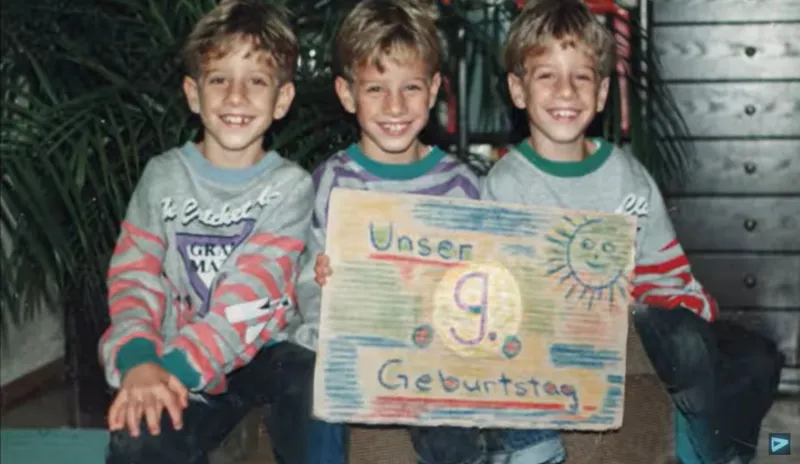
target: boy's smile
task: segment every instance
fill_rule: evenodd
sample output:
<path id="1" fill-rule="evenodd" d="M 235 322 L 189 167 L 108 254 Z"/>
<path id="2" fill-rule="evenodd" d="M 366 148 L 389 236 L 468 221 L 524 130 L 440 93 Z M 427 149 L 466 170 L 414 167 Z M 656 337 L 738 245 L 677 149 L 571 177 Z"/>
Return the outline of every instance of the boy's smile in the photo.
<path id="1" fill-rule="evenodd" d="M 279 84 L 270 60 L 262 53 L 253 52 L 252 45 L 242 40 L 227 54 L 218 58 L 208 60 L 199 79 L 185 77 L 184 90 L 191 110 L 202 118 L 204 129 L 204 139 L 197 147 L 212 163 L 220 167 L 237 168 L 250 166 L 263 156 L 262 143 L 264 135 L 274 120 L 282 118 L 288 110 L 294 97 L 294 87 L 292 83 Z"/>
<path id="2" fill-rule="evenodd" d="M 584 133 L 596 114 L 603 110 L 608 92 L 609 78 L 600 79 L 597 75 L 595 60 L 583 45 L 573 40 L 551 40 L 541 49 L 527 56 L 524 78 L 509 73 L 508 80 L 509 88 L 513 102 L 517 108 L 526 110 L 531 132 L 531 142 L 535 150 L 543 156 L 558 161 L 580 161 L 584 155 Z"/>
<path id="3" fill-rule="evenodd" d="M 361 130 L 361 148 L 367 156 L 381 162 L 393 164 L 405 164 L 418 160 L 428 150 L 418 142 L 417 137 L 428 122 L 429 112 L 435 102 L 440 82 L 438 73 L 431 77 L 425 63 L 419 59 L 407 60 L 399 63 L 388 57 L 383 60 L 383 72 L 370 65 L 357 67 L 352 85 L 340 76 L 336 81 L 336 91 L 346 111 L 356 114 Z"/>

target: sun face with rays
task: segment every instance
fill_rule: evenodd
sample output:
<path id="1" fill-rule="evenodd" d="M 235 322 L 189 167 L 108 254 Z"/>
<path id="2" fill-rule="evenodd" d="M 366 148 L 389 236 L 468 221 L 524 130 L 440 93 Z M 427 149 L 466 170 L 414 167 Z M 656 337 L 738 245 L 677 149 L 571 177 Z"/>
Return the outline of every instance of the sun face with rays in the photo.
<path id="1" fill-rule="evenodd" d="M 566 287 L 565 299 L 576 298 L 580 301 L 586 301 L 586 308 L 590 310 L 597 301 L 608 301 L 609 306 L 613 306 L 615 298 L 625 299 L 629 281 L 623 273 L 629 261 L 632 250 L 624 245 L 618 234 L 620 224 L 603 218 L 585 218 L 578 220 L 564 216 L 562 224 L 554 229 L 546 237 L 549 246 L 547 250 L 548 275 L 560 275 L 559 284 Z"/>

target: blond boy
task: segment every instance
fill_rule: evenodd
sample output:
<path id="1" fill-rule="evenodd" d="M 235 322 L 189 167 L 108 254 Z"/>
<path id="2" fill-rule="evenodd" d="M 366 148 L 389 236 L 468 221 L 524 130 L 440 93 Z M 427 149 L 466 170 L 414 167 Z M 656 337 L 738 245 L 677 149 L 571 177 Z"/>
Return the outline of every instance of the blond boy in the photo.
<path id="1" fill-rule="evenodd" d="M 478 179 L 470 168 L 452 156 L 419 141 L 419 135 L 428 122 L 431 109 L 435 103 L 441 80 L 439 73 L 441 54 L 436 25 L 437 12 L 435 2 L 404 0 L 366 0 L 357 4 L 347 16 L 337 33 L 336 46 L 338 62 L 335 88 L 344 109 L 355 116 L 361 129 L 359 142 L 331 156 L 313 175 L 316 192 L 312 237 L 298 286 L 299 304 L 305 322 L 293 339 L 311 349 L 316 349 L 321 287 L 315 282 L 314 268 L 318 253 L 324 249 L 329 197 L 334 187 L 390 192 L 411 193 L 477 199 L 479 192 Z M 307 464 L 332 464 L 344 462 L 346 458 L 346 428 L 341 424 L 316 421 L 308 440 L 312 453 Z M 358 382 L 353 378 L 332 380 Z M 423 462 L 432 462 L 425 456 L 421 456 Z M 354 299 L 354 312 L 359 309 Z"/>
<path id="2" fill-rule="evenodd" d="M 292 385 L 311 373 L 312 354 L 286 341 L 285 329 L 295 314 L 295 279 L 299 257 L 305 245 L 313 200 L 312 181 L 307 173 L 272 150 L 263 150 L 263 138 L 273 121 L 286 115 L 294 97 L 293 72 L 299 48 L 284 10 L 259 1 L 225 0 L 200 20 L 189 37 L 185 50 L 187 73 L 182 86 L 190 109 L 203 121 L 202 139 L 167 151 L 149 160 L 131 199 L 108 273 L 110 325 L 99 344 L 108 383 L 118 390 L 108 415 L 111 436 L 108 463 L 208 463 L 208 454 L 253 407 L 269 401 L 274 404 L 267 421 L 281 461 L 293 463 L 304 461 L 304 427 L 309 415 L 309 397 Z"/>
<path id="3" fill-rule="evenodd" d="M 726 322 L 716 322 L 717 304 L 692 274 L 691 266 L 677 239 L 659 189 L 646 169 L 633 156 L 602 139 L 586 137 L 586 130 L 597 114 L 603 110 L 607 99 L 615 45 L 609 32 L 580 0 L 540 0 L 528 2 L 510 28 L 504 55 L 512 104 L 526 112 L 531 136 L 515 147 L 490 170 L 482 189 L 482 197 L 489 200 L 634 215 L 637 219 L 636 253 L 632 295 L 642 307 L 632 317 L 650 359 L 678 408 L 689 420 L 689 432 L 697 453 L 705 462 L 724 463 L 746 462 L 752 455 L 761 418 L 770 407 L 780 368 L 780 358 L 773 344 Z M 565 456 L 556 433 L 528 448 L 548 451 L 509 461 L 530 464 L 557 462 Z M 613 245 L 588 240 L 581 242 L 581 255 L 602 259 L 614 253 Z"/>

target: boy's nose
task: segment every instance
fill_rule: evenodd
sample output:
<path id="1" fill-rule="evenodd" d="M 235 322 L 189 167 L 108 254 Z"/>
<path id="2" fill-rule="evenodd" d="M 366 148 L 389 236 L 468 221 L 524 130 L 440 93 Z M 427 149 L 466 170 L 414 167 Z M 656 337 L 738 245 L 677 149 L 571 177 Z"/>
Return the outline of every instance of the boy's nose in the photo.
<path id="1" fill-rule="evenodd" d="M 241 103 L 245 98 L 246 90 L 242 84 L 234 82 L 228 87 L 228 91 L 226 95 L 226 100 L 228 103 L 235 104 Z"/>
<path id="2" fill-rule="evenodd" d="M 388 113 L 392 115 L 398 115 L 403 114 L 406 110 L 406 104 L 405 99 L 401 92 L 396 92 L 390 94 L 387 98 L 388 101 L 386 103 Z"/>
<path id="3" fill-rule="evenodd" d="M 556 95 L 561 96 L 559 97 L 569 98 L 573 97 L 576 93 L 575 87 L 570 79 L 558 79 L 556 83 Z"/>

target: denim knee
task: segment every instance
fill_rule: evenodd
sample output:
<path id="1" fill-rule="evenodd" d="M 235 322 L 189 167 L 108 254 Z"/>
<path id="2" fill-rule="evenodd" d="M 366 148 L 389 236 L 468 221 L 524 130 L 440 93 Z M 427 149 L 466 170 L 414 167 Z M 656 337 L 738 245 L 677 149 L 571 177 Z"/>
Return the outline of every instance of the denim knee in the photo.
<path id="1" fill-rule="evenodd" d="M 191 443 L 190 437 L 182 437 L 180 433 L 165 431 L 163 427 L 160 435 L 151 435 L 144 427 L 137 438 L 128 433 L 127 429 L 111 433 L 106 464 L 171 464 L 175 463 L 198 464 L 208 464 L 208 455 L 203 444 Z"/>
<path id="2" fill-rule="evenodd" d="M 665 309 L 647 307 L 634 311 L 633 320 L 641 339 L 642 344 L 658 375 L 670 389 L 681 390 L 695 387 L 698 382 L 705 383 L 713 373 L 718 356 L 713 334 L 708 323 L 690 311 L 683 308 Z"/>
<path id="3" fill-rule="evenodd" d="M 477 464 L 483 462 L 486 453 L 485 446 L 480 430 L 475 428 L 445 427 L 413 427 L 409 430 L 420 464 Z"/>

